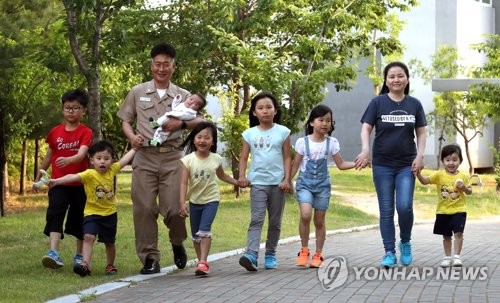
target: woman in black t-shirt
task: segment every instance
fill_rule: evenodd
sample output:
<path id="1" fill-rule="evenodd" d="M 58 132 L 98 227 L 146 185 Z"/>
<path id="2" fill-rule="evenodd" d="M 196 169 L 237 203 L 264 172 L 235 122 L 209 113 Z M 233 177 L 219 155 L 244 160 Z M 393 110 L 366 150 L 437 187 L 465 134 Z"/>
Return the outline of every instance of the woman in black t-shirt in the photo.
<path id="1" fill-rule="evenodd" d="M 373 179 L 377 194 L 379 204 L 380 220 L 380 230 L 385 251 L 381 266 L 387 268 L 393 267 L 397 265 L 394 216 L 395 207 L 398 213 L 398 220 L 400 232 L 400 240 L 399 244 L 401 265 L 407 266 L 412 263 L 411 234 L 414 219 L 413 212 L 413 197 L 416 173 L 423 168 L 423 160 L 426 141 L 426 132 L 425 128 L 427 124 L 423 108 L 419 100 L 408 95 L 409 89 L 409 72 L 407 66 L 400 62 L 392 62 L 384 68 L 384 82 L 380 94 L 370 102 L 361 120 L 362 124 L 361 136 L 362 144 L 362 151 L 355 160 L 356 167 L 360 168 L 370 160 L 370 134 L 375 127 L 375 137 L 372 150 Z M 415 144 L 415 135 L 417 139 Z"/>

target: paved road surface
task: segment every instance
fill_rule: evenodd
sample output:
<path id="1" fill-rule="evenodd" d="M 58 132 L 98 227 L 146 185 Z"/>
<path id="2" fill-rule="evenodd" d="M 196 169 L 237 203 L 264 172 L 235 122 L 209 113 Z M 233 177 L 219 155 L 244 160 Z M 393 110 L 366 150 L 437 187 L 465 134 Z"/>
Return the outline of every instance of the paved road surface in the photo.
<path id="1" fill-rule="evenodd" d="M 296 267 L 294 263 L 296 254 L 300 247 L 297 238 L 285 240 L 278 248 L 277 254 L 279 265 L 277 270 L 264 270 L 263 265 L 263 254 L 261 250 L 258 272 L 248 272 L 238 264 L 239 251 L 233 252 L 231 256 L 210 262 L 211 270 L 209 276 L 202 278 L 194 276 L 194 269 L 190 268 L 165 274 L 169 269 L 162 269 L 162 274 L 156 277 L 138 275 L 123 282 L 87 290 L 98 294 L 96 302 L 288 302 L 475 302 L 500 302 L 500 217 L 481 221 L 469 221 L 466 226 L 462 256 L 464 267 L 446 271 L 441 270 L 439 266 L 443 256 L 442 237 L 432 234 L 432 223 L 415 224 L 413 236 L 414 262 L 409 268 L 400 266 L 391 271 L 379 270 L 378 265 L 383 254 L 380 234 L 377 228 L 348 232 L 336 232 L 328 236 L 325 247 L 325 266 L 319 270 Z M 57 299 L 52 302 L 71 302 L 76 295 Z M 342 284 L 343 278 L 347 281 Z"/>

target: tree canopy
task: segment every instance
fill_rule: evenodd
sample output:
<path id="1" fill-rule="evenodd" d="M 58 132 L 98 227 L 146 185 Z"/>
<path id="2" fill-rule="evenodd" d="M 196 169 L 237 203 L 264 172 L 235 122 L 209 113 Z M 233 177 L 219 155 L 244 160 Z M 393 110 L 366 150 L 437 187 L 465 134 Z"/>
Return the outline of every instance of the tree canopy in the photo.
<path id="1" fill-rule="evenodd" d="M 371 55 L 374 48 L 385 54 L 401 51 L 400 42 L 389 34 L 373 40 L 374 32 L 388 33 L 391 28 L 389 14 L 395 11 L 408 11 L 417 1 L 342 1 L 303 0 L 295 1 L 272 0 L 262 1 L 256 0 L 240 1 L 228 0 L 210 1 L 188 0 L 172 0 L 164 7 L 166 12 L 158 31 L 178 48 L 178 61 L 177 80 L 191 91 L 210 92 L 220 98 L 224 112 L 222 123 L 222 139 L 227 141 L 228 152 L 237 162 L 241 144 L 239 134 L 248 124 L 248 110 L 251 97 L 259 90 L 271 91 L 282 102 L 283 124 L 295 131 L 313 106 L 323 101 L 326 94 L 325 85 L 333 82 L 337 90 L 347 90 L 353 85 L 358 71 L 357 58 Z"/>
<path id="2" fill-rule="evenodd" d="M 468 101 L 486 108 L 488 116 L 497 121 L 500 121 L 500 84 L 482 83 L 482 84 L 474 85 L 466 97 Z M 487 59 L 486 63 L 481 67 L 476 68 L 473 73 L 474 78 L 500 78 L 500 35 L 489 35 L 487 42 L 474 45 L 473 48 L 484 54 Z"/>
<path id="3" fill-rule="evenodd" d="M 452 141 L 457 135 L 464 139 L 465 146 L 465 152 L 469 165 L 469 172 L 472 174 L 474 170 L 473 164 L 471 161 L 470 142 L 477 137 L 483 135 L 483 131 L 489 122 L 483 118 L 487 114 L 488 110 L 484 103 L 473 103 L 467 101 L 465 92 L 445 92 L 434 95 L 434 110 L 428 114 L 430 123 L 434 124 L 434 128 L 439 132 L 439 150 L 441 150 L 441 145 L 445 140 L 444 135 L 448 135 L 448 141 Z M 456 78 L 460 75 L 469 74 L 468 68 L 457 63 L 459 56 L 456 48 L 448 45 L 440 45 L 432 57 L 431 67 L 424 66 L 419 60 L 412 60 L 409 66 L 415 66 L 416 72 L 424 79 L 428 82 L 435 78 Z M 440 163 L 438 155 L 437 167 Z"/>
<path id="4" fill-rule="evenodd" d="M 60 95 L 66 90 L 77 87 L 88 88 L 91 98 L 87 121 L 96 138 L 107 137 L 119 144 L 125 143 L 115 114 L 127 91 L 135 84 L 150 78 L 149 67 L 149 50 L 158 42 L 171 42 L 178 50 L 177 70 L 173 77 L 175 82 L 193 92 L 211 93 L 219 97 L 225 112 L 222 121 L 222 138 L 227 141 L 228 151 L 235 162 L 240 149 L 239 134 L 247 127 L 249 101 L 256 92 L 262 90 L 270 91 L 282 101 L 283 123 L 295 131 L 312 106 L 324 100 L 326 83 L 334 83 L 337 90 L 350 89 L 358 72 L 357 57 L 370 56 L 375 48 L 385 55 L 402 49 L 399 42 L 392 34 L 390 13 L 407 10 L 417 4 L 417 0 L 336 0 L 332 1 L 314 0 L 207 0 L 172 0 L 155 7 L 148 6 L 144 0 L 111 0 L 107 1 L 63 0 L 21 1 L 0 1 L 1 15 L 0 49 L 3 55 L 0 59 L 0 96 L 1 122 L 10 127 L 3 134 L 3 147 L 9 148 L 9 138 L 25 139 L 42 137 L 56 122 L 60 113 Z"/>

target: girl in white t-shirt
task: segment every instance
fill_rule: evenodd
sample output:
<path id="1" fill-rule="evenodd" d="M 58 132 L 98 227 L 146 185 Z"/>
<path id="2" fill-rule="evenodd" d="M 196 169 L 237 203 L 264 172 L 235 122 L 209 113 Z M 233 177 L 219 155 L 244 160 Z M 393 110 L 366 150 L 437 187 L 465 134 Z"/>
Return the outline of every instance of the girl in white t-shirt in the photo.
<path id="1" fill-rule="evenodd" d="M 323 261 L 322 252 L 326 235 L 325 219 L 331 194 L 331 186 L 327 160 L 331 156 L 340 170 L 353 169 L 356 163 L 344 161 L 340 153 L 339 143 L 336 138 L 330 136 L 334 129 L 334 123 L 332 111 L 328 106 L 319 105 L 313 108 L 305 125 L 305 137 L 298 139 L 295 146 L 295 155 L 291 172 L 292 179 L 300 168 L 300 172 L 296 184 L 296 193 L 300 209 L 300 216 L 299 231 L 302 247 L 297 256 L 296 265 L 301 266 L 309 266 L 313 268 L 319 268 Z M 309 264 L 310 253 L 308 247 L 311 217 L 314 222 L 316 237 L 316 251 Z M 314 208 L 314 218 L 312 210 Z"/>
<path id="2" fill-rule="evenodd" d="M 190 223 L 193 242 L 198 259 L 198 263 L 196 267 L 195 275 L 207 275 L 209 272 L 209 266 L 207 262 L 212 237 L 211 226 L 215 218 L 218 209 L 220 198 L 220 192 L 217 184 L 216 177 L 225 182 L 234 185 L 238 185 L 237 181 L 233 178 L 225 173 L 222 166 L 222 157 L 216 153 L 217 147 L 217 128 L 213 123 L 207 122 L 200 122 L 191 132 L 182 145 L 186 147 L 186 155 L 181 160 L 182 164 L 182 176 L 180 188 L 180 207 L 179 216 L 190 216 Z M 189 209 L 186 202 L 189 201 Z"/>

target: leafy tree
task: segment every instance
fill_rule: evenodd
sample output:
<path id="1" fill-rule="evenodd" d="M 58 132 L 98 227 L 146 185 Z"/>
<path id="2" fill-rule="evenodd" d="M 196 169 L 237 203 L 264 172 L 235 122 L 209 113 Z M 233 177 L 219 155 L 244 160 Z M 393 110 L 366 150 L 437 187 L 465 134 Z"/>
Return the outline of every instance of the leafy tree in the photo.
<path id="1" fill-rule="evenodd" d="M 118 109 L 131 87 L 149 77 L 149 55 L 150 45 L 159 40 L 158 28 L 162 22 L 162 17 L 166 12 L 161 9 L 144 6 L 144 0 L 112 0 L 108 1 L 62 0 L 66 13 L 65 23 L 67 27 L 70 48 L 80 73 L 85 77 L 90 99 L 88 109 L 88 123 L 94 133 L 94 139 L 98 140 L 104 137 L 118 145 L 126 147 L 127 142 L 121 131 L 121 122 L 115 117 Z"/>
<path id="2" fill-rule="evenodd" d="M 465 96 L 465 92 L 444 92 L 434 96 L 434 110 L 428 115 L 430 121 L 434 123 L 436 129 L 439 129 L 439 149 L 440 151 L 445 132 L 450 138 L 454 137 L 454 133 L 458 133 L 464 139 L 465 151 L 469 166 L 469 173 L 472 174 L 474 169 L 471 159 L 470 150 L 469 146 L 471 141 L 478 136 L 482 136 L 483 129 L 487 126 L 487 122 L 484 118 L 486 111 L 485 107 L 481 105 L 476 105 L 466 101 Z M 414 67 L 417 72 L 428 83 L 434 78 L 454 78 L 467 72 L 464 66 L 457 64 L 458 58 L 458 54 L 456 48 L 445 45 L 440 45 L 432 58 L 431 67 L 427 68 L 419 60 L 411 60 L 409 65 Z M 438 168 L 440 162 L 438 157 Z"/>
<path id="3" fill-rule="evenodd" d="M 89 126 L 93 129 L 94 138 L 98 140 L 102 139 L 101 122 L 101 104 L 100 100 L 101 88 L 101 74 L 100 70 L 101 58 L 101 44 L 104 27 L 104 23 L 110 18 L 118 12 L 123 5 L 129 4 L 130 1 L 109 1 L 107 2 L 99 0 L 95 1 L 75 0 L 62 0 L 66 14 L 66 23 L 68 31 L 68 37 L 71 51 L 78 65 L 80 71 L 87 81 L 89 96 L 88 112 L 89 120 Z"/>
<path id="4" fill-rule="evenodd" d="M 71 69 L 74 65 L 62 65 L 65 55 L 70 58 L 67 50 L 54 53 L 54 49 L 61 40 L 65 40 L 61 32 L 57 32 L 61 27 L 61 23 L 53 20 L 47 20 L 50 24 L 30 29 L 23 30 L 16 42 L 21 45 L 27 50 L 22 58 L 13 60 L 15 68 L 11 69 L 11 77 L 10 98 L 14 100 L 9 118 L 15 126 L 13 139 L 13 143 L 28 146 L 27 140 L 33 139 L 38 143 L 39 138 L 43 138 L 53 126 L 61 122 L 61 111 L 60 96 L 70 83 L 79 77 L 71 76 Z M 21 165 L 19 179 L 20 194 L 25 194 L 25 173 L 30 162 L 25 157 L 32 154 L 31 150 L 24 152 L 11 152 L 14 147 L 10 145 L 10 156 L 9 163 L 15 164 L 19 162 L 17 158 L 21 157 L 20 161 Z M 39 146 L 35 143 L 34 160 L 34 176 L 38 168 Z"/>
<path id="5" fill-rule="evenodd" d="M 381 61 L 389 62 L 400 61 L 404 50 L 404 48 L 398 41 L 399 34 L 406 24 L 406 22 L 400 19 L 397 13 L 392 13 L 387 15 L 388 25 L 384 33 L 382 33 L 378 30 L 373 30 L 372 47 L 371 53 L 369 57 L 369 64 L 365 72 L 366 76 L 373 82 L 373 94 L 378 95 L 380 91 L 380 87 L 384 82 L 382 67 L 386 65 Z M 391 38 L 389 39 L 383 36 L 379 38 L 380 34 L 387 35 Z M 396 43 L 396 47 L 389 48 L 390 45 Z M 379 52 L 384 51 L 381 55 L 383 56 L 379 59 Z M 384 45 L 387 44 L 387 47 L 380 47 L 380 45 Z"/>
<path id="6" fill-rule="evenodd" d="M 487 61 L 483 66 L 478 68 L 473 71 L 474 78 L 499 78 L 500 72 L 500 35 L 496 34 L 497 35 L 489 35 L 487 41 L 473 46 L 473 48 L 486 55 Z M 488 116 L 496 121 L 500 121 L 500 84 L 485 83 L 474 85 L 466 96 L 466 99 L 470 102 L 477 104 L 482 104 L 486 107 Z"/>
<path id="7" fill-rule="evenodd" d="M 23 141 L 36 121 L 30 120 L 30 109 L 37 101 L 36 94 L 45 90 L 40 86 L 40 82 L 34 79 L 40 76 L 46 75 L 43 70 L 38 70 L 38 60 L 33 60 L 36 53 L 36 38 L 44 38 L 39 36 L 43 29 L 54 21 L 57 14 L 57 1 L 10 0 L 12 1 L 0 1 L 0 52 L 3 56 L 0 56 L 0 133 L 1 140 L 0 149 L 0 164 L 2 189 L 1 202 L 1 214 L 4 214 L 3 204 L 5 196 L 9 190 L 3 186 L 8 175 L 7 164 L 9 158 L 19 155 L 11 152 L 15 143 Z M 32 36 L 32 41 L 26 38 Z M 35 75 L 38 71 L 39 75 Z"/>
<path id="8" fill-rule="evenodd" d="M 344 1 L 302 0 L 298 1 L 268 0 L 221 0 L 217 1 L 175 0 L 167 4 L 169 15 L 164 19 L 165 27 L 159 29 L 178 48 L 181 60 L 178 64 L 178 78 L 186 87 L 200 91 L 209 91 L 218 96 L 226 109 L 222 121 L 222 138 L 227 141 L 228 152 L 232 159 L 233 176 L 238 176 L 237 165 L 241 145 L 239 133 L 247 126 L 249 103 L 253 95 L 260 90 L 270 91 L 282 101 L 283 123 L 295 132 L 299 129 L 298 125 L 312 107 L 323 100 L 326 93 L 324 88 L 327 83 L 334 83 L 337 90 L 349 89 L 356 76 L 356 58 L 369 56 L 373 46 L 387 54 L 400 49 L 400 43 L 391 36 L 373 40 L 373 31 L 385 32 L 388 28 L 390 10 L 407 11 L 411 6 L 416 5 L 416 1 Z"/>

